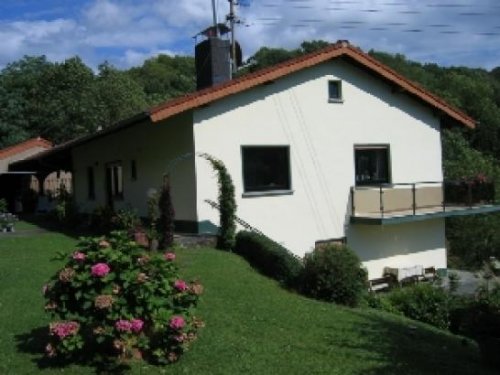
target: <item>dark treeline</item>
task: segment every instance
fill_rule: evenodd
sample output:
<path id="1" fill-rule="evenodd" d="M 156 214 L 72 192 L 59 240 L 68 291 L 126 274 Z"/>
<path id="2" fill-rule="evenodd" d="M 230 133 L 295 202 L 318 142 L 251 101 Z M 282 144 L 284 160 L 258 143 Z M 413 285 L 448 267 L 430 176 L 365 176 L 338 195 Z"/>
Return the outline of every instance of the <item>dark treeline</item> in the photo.
<path id="1" fill-rule="evenodd" d="M 96 72 L 84 64 L 80 58 L 75 57 L 59 63 L 50 62 L 44 57 L 25 57 L 6 66 L 0 73 L 0 148 L 37 136 L 41 136 L 58 144 L 76 137 L 94 132 L 100 127 L 106 127 L 168 99 L 193 91 L 195 87 L 194 57 L 158 55 L 145 61 L 143 65 L 126 70 L 120 70 L 107 63 L 101 64 Z M 443 144 L 445 177 L 449 179 L 470 178 L 480 174 L 499 181 L 500 139 L 500 67 L 490 70 L 461 67 L 441 67 L 435 64 L 423 64 L 408 60 L 404 55 L 370 51 L 371 55 L 398 72 L 439 96 L 479 121 L 478 129 L 470 130 L 458 127 L 443 132 Z M 500 256 L 500 215 L 484 215 L 449 219 L 447 223 L 447 235 L 450 245 L 450 258 L 452 265 L 471 268 L 480 266 L 482 261 L 492 255 Z M 299 48 L 290 50 L 264 47 L 259 50 L 248 60 L 248 64 L 239 74 L 245 74 L 321 48 L 329 44 L 324 40 L 304 41 Z"/>

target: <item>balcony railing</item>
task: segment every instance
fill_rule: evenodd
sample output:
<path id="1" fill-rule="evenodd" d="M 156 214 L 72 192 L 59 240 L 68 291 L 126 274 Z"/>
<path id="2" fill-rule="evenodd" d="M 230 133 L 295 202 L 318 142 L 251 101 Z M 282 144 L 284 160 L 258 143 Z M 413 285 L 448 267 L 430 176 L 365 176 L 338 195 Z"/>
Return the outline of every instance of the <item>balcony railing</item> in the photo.
<path id="1" fill-rule="evenodd" d="M 495 188 L 493 183 L 488 181 L 476 180 L 472 181 L 454 181 L 387 184 L 367 186 L 357 186 L 351 188 L 352 217 L 374 217 L 378 218 L 424 214 L 428 213 L 443 212 L 488 205 L 493 205 L 495 201 Z"/>

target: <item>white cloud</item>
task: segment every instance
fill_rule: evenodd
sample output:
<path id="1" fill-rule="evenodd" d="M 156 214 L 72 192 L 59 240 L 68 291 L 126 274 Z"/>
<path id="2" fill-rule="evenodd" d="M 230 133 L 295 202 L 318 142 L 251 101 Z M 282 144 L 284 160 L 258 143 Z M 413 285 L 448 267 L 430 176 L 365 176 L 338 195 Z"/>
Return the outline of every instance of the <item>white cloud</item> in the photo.
<path id="1" fill-rule="evenodd" d="M 351 1 L 327 0 L 253 0 L 250 7 L 237 7 L 242 23 L 238 26 L 237 35 L 245 56 L 249 56 L 262 46 L 296 48 L 303 40 L 322 39 L 333 42 L 339 39 L 346 39 L 366 50 L 373 49 L 406 54 L 409 58 L 446 64 L 465 64 L 490 68 L 500 65 L 500 22 L 500 3 L 496 0 L 456 0 L 447 2 L 415 0 L 355 0 Z M 0 21 L 0 37 L 2 41 L 0 52 L 0 66 L 27 54 L 46 54 L 49 58 L 62 59 L 78 53 L 88 63 L 94 66 L 105 59 L 119 66 L 129 66 L 161 51 L 192 53 L 194 46 L 191 38 L 212 23 L 211 0 L 87 0 L 86 4 L 72 18 L 68 15 L 58 19 L 43 19 L 51 13 L 39 12 L 39 19 L 26 18 L 16 22 Z M 217 0 L 220 20 L 224 20 L 229 7 L 227 0 Z"/>
<path id="2" fill-rule="evenodd" d="M 144 52 L 130 49 L 125 51 L 124 55 L 121 59 L 122 65 L 127 67 L 136 66 L 142 64 L 146 60 L 152 57 L 157 56 L 161 54 L 168 55 L 172 56 L 178 54 L 173 51 L 169 50 L 152 50 L 148 52 Z"/>

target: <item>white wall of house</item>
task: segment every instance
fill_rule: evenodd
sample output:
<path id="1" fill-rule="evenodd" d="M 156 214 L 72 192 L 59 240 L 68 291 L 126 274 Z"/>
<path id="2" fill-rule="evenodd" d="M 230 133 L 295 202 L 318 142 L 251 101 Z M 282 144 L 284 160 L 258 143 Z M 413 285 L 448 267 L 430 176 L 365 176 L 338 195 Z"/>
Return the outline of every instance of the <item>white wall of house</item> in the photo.
<path id="1" fill-rule="evenodd" d="M 114 200 L 115 208 L 133 208 L 142 216 L 147 216 L 147 202 L 148 192 L 152 189 L 159 190 L 163 180 L 163 176 L 172 165 L 172 160 L 193 151 L 192 116 L 189 112 L 157 124 L 144 122 L 123 130 L 116 132 L 75 148 L 72 152 L 74 171 L 74 191 L 77 203 L 83 212 L 92 212 L 94 208 L 106 205 L 105 175 L 106 164 L 116 162 L 120 162 L 123 168 L 123 200 Z M 172 187 L 172 197 L 176 212 L 176 220 L 196 221 L 196 205 L 195 175 L 193 158 L 188 158 L 174 165 L 170 172 Z M 89 199 L 88 194 L 87 169 L 90 165 L 94 168 L 95 188 L 95 199 Z M 131 167 L 132 160 L 136 161 L 137 180 L 132 180 Z"/>
<path id="2" fill-rule="evenodd" d="M 337 59 L 287 76 L 268 85 L 263 85 L 229 97 L 193 111 L 195 151 L 208 153 L 224 161 L 235 183 L 239 216 L 297 254 L 302 255 L 312 249 L 316 241 L 346 236 L 349 225 L 349 189 L 355 182 L 354 159 L 354 145 L 389 144 L 390 150 L 392 183 L 400 183 L 442 180 L 440 131 L 439 121 L 430 108 L 403 94 L 396 92 L 387 84 L 350 64 Z M 243 197 L 243 185 L 241 147 L 249 145 L 289 145 L 291 155 L 291 194 L 271 196 Z M 215 175 L 206 161 L 198 158 L 196 162 L 197 190 L 197 211 L 199 220 L 218 224 L 218 212 L 205 203 L 205 199 L 217 200 L 217 192 Z M 396 247 L 393 234 L 386 236 L 387 230 L 381 227 L 366 228 L 359 226 L 348 238 L 351 245 L 359 254 L 364 254 L 367 235 L 376 237 L 381 249 L 386 241 L 389 246 Z M 328 99 L 328 80 L 342 80 L 343 103 L 330 103 Z M 441 225 L 433 224 L 429 229 L 442 244 L 433 248 L 444 249 L 444 230 Z M 417 228 L 412 236 L 413 225 L 393 227 L 396 232 L 401 228 L 414 241 L 420 241 Z M 417 243 L 407 249 L 419 248 Z"/>
<path id="3" fill-rule="evenodd" d="M 447 268 L 447 263 L 446 259 L 444 218 L 410 223 L 381 226 L 363 225 L 351 225 L 347 231 L 349 245 L 356 251 L 368 271 L 370 278 L 383 277 L 384 267 L 402 268 L 420 265 L 426 267 Z"/>

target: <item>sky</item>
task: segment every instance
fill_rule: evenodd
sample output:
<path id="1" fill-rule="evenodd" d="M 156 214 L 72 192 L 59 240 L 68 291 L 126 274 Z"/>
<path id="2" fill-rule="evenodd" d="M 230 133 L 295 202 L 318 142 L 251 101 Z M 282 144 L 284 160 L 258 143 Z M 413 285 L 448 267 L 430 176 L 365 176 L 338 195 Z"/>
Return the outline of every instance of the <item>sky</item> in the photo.
<path id="1" fill-rule="evenodd" d="M 251 56 L 262 46 L 282 48 L 297 48 L 302 41 L 320 39 L 333 42 L 343 38 L 367 51 L 371 49 L 392 53 L 402 53 L 410 59 L 424 63 L 435 63 L 446 66 L 456 65 L 491 69 L 500 65 L 500 0 L 239 0 L 236 10 L 240 20 L 236 28 L 236 35 L 245 57 Z M 95 68 L 105 60 L 120 68 L 141 65 L 144 60 L 161 53 L 187 55 L 193 55 L 196 35 L 213 22 L 212 0 L 0 0 L 0 68 L 27 55 L 46 55 L 50 61 L 60 61 L 78 54 L 88 66 Z M 229 9 L 229 0 L 215 0 L 219 20 L 224 22 Z"/>

